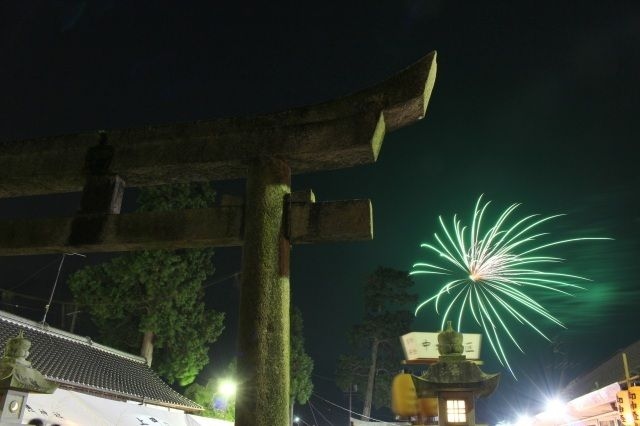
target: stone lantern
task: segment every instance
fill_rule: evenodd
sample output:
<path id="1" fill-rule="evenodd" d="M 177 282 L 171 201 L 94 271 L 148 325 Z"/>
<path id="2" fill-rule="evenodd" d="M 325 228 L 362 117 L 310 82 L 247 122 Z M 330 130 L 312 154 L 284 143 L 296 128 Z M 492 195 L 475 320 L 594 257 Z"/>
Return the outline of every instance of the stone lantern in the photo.
<path id="1" fill-rule="evenodd" d="M 437 362 L 431 365 L 421 377 L 412 376 L 418 401 L 433 401 L 434 403 L 429 405 L 435 408 L 435 402 L 437 399 L 437 413 L 420 413 L 423 420 L 434 421 L 437 416 L 437 423 L 422 423 L 426 424 L 436 424 L 442 426 L 475 426 L 475 402 L 476 398 L 489 395 L 497 388 L 500 374 L 485 374 L 475 362 L 466 359 L 462 342 L 462 334 L 454 330 L 449 320 L 446 329 L 440 332 L 438 336 L 438 350 L 440 355 Z"/>
<path id="2" fill-rule="evenodd" d="M 19 424 L 24 410 L 25 401 L 28 393 L 53 393 L 57 387 L 55 383 L 48 380 L 37 370 L 32 367 L 30 362 L 26 360 L 32 343 L 24 337 L 21 330 L 19 335 L 6 341 L 4 356 L 0 359 L 0 424 L 4 425 Z"/>

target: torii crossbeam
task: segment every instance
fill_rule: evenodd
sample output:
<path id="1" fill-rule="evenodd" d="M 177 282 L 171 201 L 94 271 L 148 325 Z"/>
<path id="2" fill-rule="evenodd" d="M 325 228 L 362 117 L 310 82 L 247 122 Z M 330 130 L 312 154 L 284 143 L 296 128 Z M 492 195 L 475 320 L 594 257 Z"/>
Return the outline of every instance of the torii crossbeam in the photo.
<path id="1" fill-rule="evenodd" d="M 351 95 L 321 104 L 270 114 L 245 118 L 230 118 L 120 130 L 103 131 L 0 143 L 0 197 L 28 196 L 55 193 L 83 191 L 81 211 L 74 217 L 0 221 L 0 255 L 19 255 L 66 252 L 95 252 L 242 245 L 243 249 L 238 348 L 238 370 L 241 382 L 236 403 L 236 426 L 286 426 L 289 422 L 289 250 L 291 244 L 373 238 L 370 200 L 356 200 L 316 203 L 312 192 L 291 193 L 291 174 L 342 168 L 374 162 L 377 158 L 385 133 L 413 123 L 424 116 L 436 76 L 436 53 L 432 53 L 382 83 Z M 224 203 L 211 209 L 119 214 L 125 184 L 133 187 L 183 182 L 246 178 L 245 203 Z"/>

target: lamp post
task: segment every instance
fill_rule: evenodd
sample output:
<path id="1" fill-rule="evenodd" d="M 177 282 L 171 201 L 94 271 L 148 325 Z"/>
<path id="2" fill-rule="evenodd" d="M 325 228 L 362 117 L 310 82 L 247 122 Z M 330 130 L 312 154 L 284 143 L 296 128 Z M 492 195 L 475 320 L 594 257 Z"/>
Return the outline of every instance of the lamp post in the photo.
<path id="1" fill-rule="evenodd" d="M 348 416 L 348 426 L 351 426 L 352 422 L 351 423 L 352 413 L 352 395 L 354 392 L 358 392 L 358 388 L 357 384 L 355 384 L 351 383 L 349 387 L 348 396 L 349 407 Z"/>

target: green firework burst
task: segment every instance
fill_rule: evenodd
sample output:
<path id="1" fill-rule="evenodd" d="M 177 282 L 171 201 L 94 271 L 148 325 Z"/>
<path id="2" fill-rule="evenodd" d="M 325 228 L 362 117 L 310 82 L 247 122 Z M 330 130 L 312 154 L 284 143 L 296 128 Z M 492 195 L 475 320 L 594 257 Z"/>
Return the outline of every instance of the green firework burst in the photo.
<path id="1" fill-rule="evenodd" d="M 561 262 L 562 258 L 544 255 L 544 250 L 560 245 L 589 240 L 609 240 L 610 238 L 587 237 L 558 240 L 549 240 L 549 233 L 538 231 L 543 224 L 564 215 L 560 214 L 550 216 L 530 215 L 520 219 L 514 219 L 513 214 L 520 204 L 512 204 L 498 217 L 497 221 L 487 228 L 483 226 L 485 213 L 490 202 L 482 203 L 482 195 L 476 203 L 470 229 L 455 214 L 450 227 L 439 217 L 442 234 L 434 233 L 434 244 L 423 243 L 422 247 L 437 255 L 438 262 L 428 263 L 420 262 L 413 265 L 411 275 L 425 274 L 443 277 L 443 284 L 436 293 L 417 306 L 415 313 L 429 303 L 434 303 L 436 312 L 440 314 L 441 299 L 448 299 L 442 317 L 442 329 L 450 316 L 457 316 L 457 329 L 461 329 L 464 312 L 469 311 L 472 317 L 481 328 L 498 360 L 515 376 L 507 357 L 503 343 L 504 338 L 510 340 L 520 351 L 524 352 L 511 330 L 511 320 L 531 328 L 545 339 L 551 341 L 534 322 L 542 318 L 564 327 L 561 321 L 535 299 L 532 294 L 533 290 L 550 292 L 571 296 L 570 290 L 585 289 L 579 283 L 590 280 L 582 276 L 546 271 L 544 267 Z"/>

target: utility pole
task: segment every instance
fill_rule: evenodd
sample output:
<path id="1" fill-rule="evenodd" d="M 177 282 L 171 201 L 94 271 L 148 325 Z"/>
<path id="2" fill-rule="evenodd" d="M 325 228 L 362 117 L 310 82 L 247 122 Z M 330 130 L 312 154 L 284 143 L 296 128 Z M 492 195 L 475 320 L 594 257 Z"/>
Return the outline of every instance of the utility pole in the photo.
<path id="1" fill-rule="evenodd" d="M 348 426 L 352 426 L 352 420 L 351 422 L 352 414 L 352 396 L 353 392 L 357 392 L 358 391 L 357 386 L 357 384 L 350 384 L 348 393 L 349 409 Z"/>

